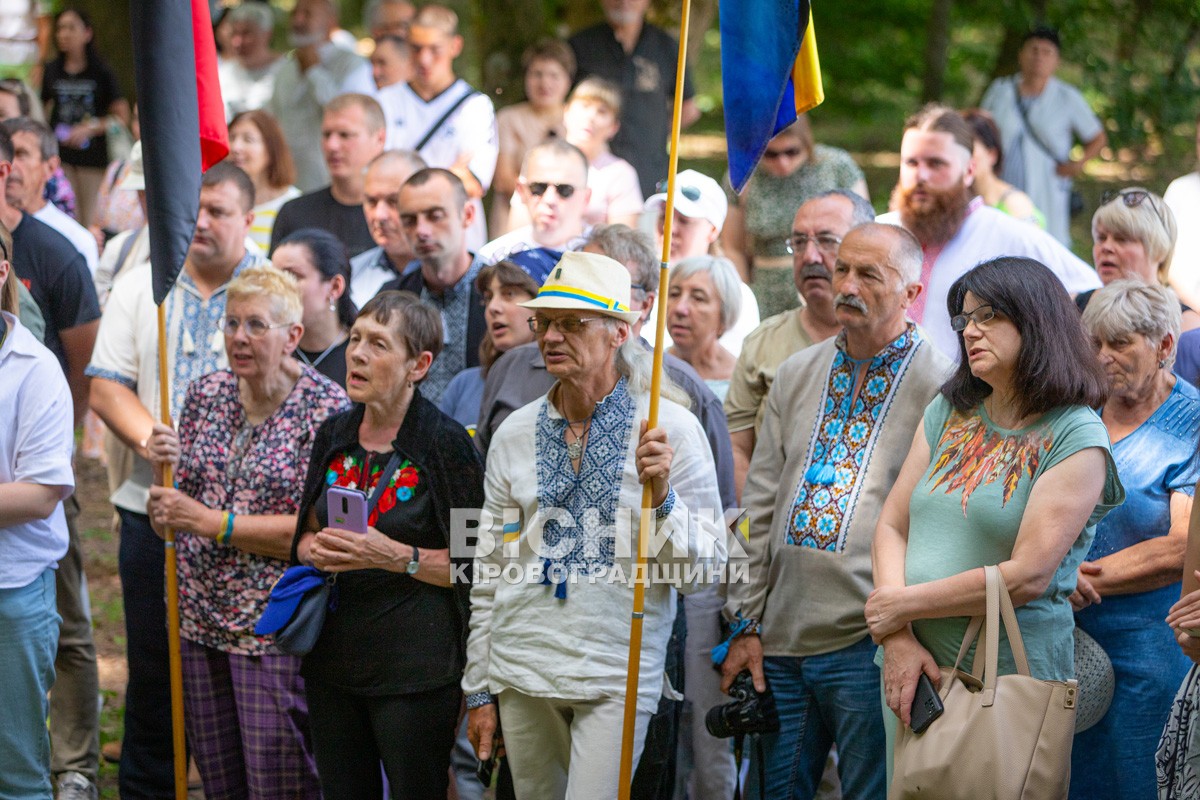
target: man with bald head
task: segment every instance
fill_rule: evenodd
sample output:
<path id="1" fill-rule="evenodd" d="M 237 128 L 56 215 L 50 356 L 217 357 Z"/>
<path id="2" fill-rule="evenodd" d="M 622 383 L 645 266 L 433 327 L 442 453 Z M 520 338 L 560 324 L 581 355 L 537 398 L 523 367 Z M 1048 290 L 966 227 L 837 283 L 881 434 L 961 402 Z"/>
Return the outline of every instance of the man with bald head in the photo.
<path id="1" fill-rule="evenodd" d="M 837 334 L 841 329 L 833 305 L 832 274 L 841 241 L 854 226 L 874 221 L 874 209 L 858 194 L 844 190 L 832 190 L 818 195 L 801 205 L 795 216 L 789 247 L 793 255 L 794 280 L 797 291 L 804 301 L 800 307 L 773 316 L 764 321 L 746 337 L 737 359 L 724 406 L 733 446 L 737 492 L 740 497 L 764 412 L 767 394 L 780 364 L 794 353 Z"/>
<path id="2" fill-rule="evenodd" d="M 484 265 L 494 264 L 516 252 L 541 248 L 545 250 L 550 264 L 556 263 L 562 251 L 581 249 L 590 228 L 584 221 L 584 213 L 592 191 L 587 187 L 588 165 L 586 156 L 577 148 L 561 139 L 554 138 L 530 149 L 522 163 L 517 190 L 528 211 L 531 223 L 497 238 L 480 249 L 479 256 Z"/>
<path id="3" fill-rule="evenodd" d="M 880 673 L 862 609 L 872 588 L 871 546 L 876 522 L 924 412 L 952 365 L 905 315 L 920 292 L 921 248 L 914 236 L 897 226 L 868 223 L 852 229 L 842 240 L 832 272 L 833 305 L 843 331 L 788 358 L 780 367 L 768 395 L 759 438 L 744 489 L 743 506 L 749 510 L 749 580 L 730 584 L 725 609 L 737 632 L 722 670 L 725 684 L 747 669 L 761 692 L 769 679 L 784 724 L 780 732 L 762 736 L 766 796 L 813 797 L 832 744 L 838 747 L 840 777 L 845 797 L 880 798 L 886 796 L 883 720 L 878 711 Z M 757 781 L 758 767 L 751 765 L 751 782 Z"/>
<path id="4" fill-rule="evenodd" d="M 330 180 L 320 149 L 320 133 L 324 107 L 340 94 L 357 92 L 370 95 L 375 92 L 370 65 L 364 58 L 335 44 L 332 40 L 333 31 L 339 26 L 335 0 L 297 0 L 289 18 L 288 41 L 293 49 L 276 75 L 272 94 L 266 108 L 280 123 L 297 168 L 296 186 L 305 192 L 314 191 Z"/>
<path id="5" fill-rule="evenodd" d="M 330 180 L 329 186 L 306 193 L 284 204 L 279 212 L 272 230 L 271 251 L 288 235 L 302 228 L 315 227 L 329 231 L 339 238 L 346 247 L 348 256 L 353 257 L 373 247 L 375 243 L 362 211 L 366 168 L 384 149 L 385 125 L 382 109 L 372 97 L 362 94 L 344 94 L 334 98 L 325 108 L 320 128 L 321 150 Z"/>
<path id="6" fill-rule="evenodd" d="M 372 238 L 376 246 L 351 258 L 350 295 L 355 305 L 361 308 L 376 295 L 383 285 L 399 277 L 415 257 L 401 226 L 399 204 L 400 190 L 409 177 L 427 166 L 423 159 L 411 151 L 391 150 L 376 156 L 367 167 L 364 185 L 363 213 Z"/>

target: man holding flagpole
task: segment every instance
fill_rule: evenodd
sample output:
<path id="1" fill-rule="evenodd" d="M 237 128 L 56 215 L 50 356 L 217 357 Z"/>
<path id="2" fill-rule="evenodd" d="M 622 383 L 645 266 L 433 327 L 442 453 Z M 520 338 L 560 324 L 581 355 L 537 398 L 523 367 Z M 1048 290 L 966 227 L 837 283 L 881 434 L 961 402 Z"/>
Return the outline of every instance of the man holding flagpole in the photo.
<path id="1" fill-rule="evenodd" d="M 163 542 L 152 530 L 145 508 L 153 478 L 145 447 L 159 409 L 156 313 L 151 290 L 151 264 L 141 263 L 122 272 L 112 288 L 87 374 L 92 377 L 91 407 L 118 438 L 136 454 L 133 473 L 111 498 L 121 520 L 119 563 L 126 623 L 129 678 L 127 689 L 120 780 L 122 797 L 172 797 L 172 753 L 170 718 L 163 711 L 170 706 L 163 568 Z M 245 241 L 253 217 L 254 187 L 246 173 L 231 164 L 221 163 L 204 174 L 200 194 L 200 212 L 182 273 L 166 299 L 170 399 L 173 418 L 191 381 L 226 365 L 219 320 L 224 314 L 226 284 L 243 269 L 266 261 L 245 249 Z"/>

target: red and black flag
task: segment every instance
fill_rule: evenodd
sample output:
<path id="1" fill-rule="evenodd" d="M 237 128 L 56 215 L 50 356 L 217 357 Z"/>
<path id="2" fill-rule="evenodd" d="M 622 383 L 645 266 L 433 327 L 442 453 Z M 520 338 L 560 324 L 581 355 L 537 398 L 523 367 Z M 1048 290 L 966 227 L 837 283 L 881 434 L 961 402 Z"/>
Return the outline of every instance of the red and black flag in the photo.
<path id="1" fill-rule="evenodd" d="M 159 305 L 168 293 L 184 263 L 198 216 L 201 173 L 228 154 L 228 135 L 217 75 L 216 51 L 207 0 L 131 0 L 132 36 L 144 163 L 154 302 Z"/>

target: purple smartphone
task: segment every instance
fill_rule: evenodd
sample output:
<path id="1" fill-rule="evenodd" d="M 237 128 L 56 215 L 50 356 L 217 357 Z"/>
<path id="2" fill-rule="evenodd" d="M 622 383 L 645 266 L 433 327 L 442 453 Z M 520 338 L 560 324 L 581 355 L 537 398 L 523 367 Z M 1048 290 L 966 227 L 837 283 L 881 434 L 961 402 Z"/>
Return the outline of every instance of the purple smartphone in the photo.
<path id="1" fill-rule="evenodd" d="M 327 503 L 329 526 L 366 534 L 368 525 L 367 498 L 360 490 L 339 487 L 331 487 L 327 493 Z"/>

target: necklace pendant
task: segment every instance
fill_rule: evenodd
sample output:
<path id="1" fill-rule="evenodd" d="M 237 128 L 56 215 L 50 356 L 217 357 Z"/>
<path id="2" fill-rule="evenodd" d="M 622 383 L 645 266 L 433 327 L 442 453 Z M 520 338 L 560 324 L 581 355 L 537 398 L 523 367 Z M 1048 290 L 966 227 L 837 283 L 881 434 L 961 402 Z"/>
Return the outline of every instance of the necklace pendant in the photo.
<path id="1" fill-rule="evenodd" d="M 570 460 L 575 461 L 581 459 L 583 451 L 583 443 L 582 439 L 577 439 L 567 444 L 567 453 Z"/>

